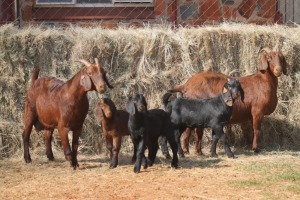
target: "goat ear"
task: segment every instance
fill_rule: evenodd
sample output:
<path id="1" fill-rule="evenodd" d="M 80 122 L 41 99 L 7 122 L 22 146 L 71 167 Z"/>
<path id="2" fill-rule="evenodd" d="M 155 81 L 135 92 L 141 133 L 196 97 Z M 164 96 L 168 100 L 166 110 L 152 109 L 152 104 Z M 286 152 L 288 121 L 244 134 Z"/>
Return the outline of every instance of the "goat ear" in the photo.
<path id="1" fill-rule="evenodd" d="M 239 87 L 240 91 L 241 101 L 244 102 L 244 91 L 241 86 Z"/>
<path id="2" fill-rule="evenodd" d="M 92 83 L 90 77 L 85 74 L 83 75 L 81 75 L 80 81 L 80 85 L 83 86 L 85 91 L 90 91 L 92 88 Z"/>
<path id="3" fill-rule="evenodd" d="M 265 54 L 264 57 L 263 55 L 259 62 L 258 66 L 258 70 L 259 70 L 263 72 L 267 70 L 268 66 L 268 60 Z"/>
<path id="4" fill-rule="evenodd" d="M 104 69 L 103 78 L 104 80 L 107 85 L 110 89 L 114 88 L 109 82 L 106 75 L 106 71 Z"/>
<path id="5" fill-rule="evenodd" d="M 287 75 L 288 62 L 287 64 L 285 57 L 283 55 L 282 60 L 282 71 L 284 75 Z"/>

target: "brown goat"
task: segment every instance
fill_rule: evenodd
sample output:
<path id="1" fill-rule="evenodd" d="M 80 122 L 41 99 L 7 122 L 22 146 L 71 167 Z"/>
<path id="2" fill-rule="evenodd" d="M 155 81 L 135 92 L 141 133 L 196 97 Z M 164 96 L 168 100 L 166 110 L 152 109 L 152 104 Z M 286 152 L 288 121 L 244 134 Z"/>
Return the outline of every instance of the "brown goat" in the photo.
<path id="1" fill-rule="evenodd" d="M 40 69 L 36 68 L 32 76 L 32 80 L 31 85 L 27 93 L 25 105 L 23 141 L 24 145 L 24 158 L 27 163 L 31 162 L 31 159 L 29 151 L 29 142 L 33 124 L 37 130 L 45 130 L 46 154 L 49 160 L 54 160 L 54 158 L 51 146 L 52 135 L 55 128 L 57 128 L 61 139 L 65 156 L 67 160 L 71 161 L 71 166 L 75 169 L 79 167 L 77 159 L 78 140 L 82 130 L 84 121 L 88 111 L 89 105 L 87 94 L 88 91 L 96 90 L 97 92 L 102 93 L 106 90 L 105 83 L 110 88 L 112 88 L 106 77 L 106 72 L 99 64 L 97 59 L 95 59 L 96 64 L 91 64 L 84 60 L 78 60 L 85 65 L 82 69 L 69 80 L 65 82 L 53 77 L 44 77 L 38 78 L 38 76 Z M 72 150 L 70 150 L 70 146 L 68 138 L 68 132 L 73 131 Z"/>
<path id="2" fill-rule="evenodd" d="M 115 105 L 112 100 L 111 100 L 107 98 L 102 98 L 98 103 L 94 110 L 94 113 L 100 122 L 102 127 L 103 134 L 105 138 L 106 142 L 106 146 L 110 154 L 111 163 L 110 164 L 110 168 L 113 168 L 117 167 L 118 163 L 118 156 L 121 146 L 121 141 L 123 136 L 125 136 L 130 135 L 127 124 L 128 124 L 129 114 L 129 113 L 123 110 L 117 110 Z"/>
<path id="3" fill-rule="evenodd" d="M 258 65 L 258 70 L 255 74 L 238 78 L 238 79 L 244 92 L 243 102 L 239 97 L 233 106 L 233 113 L 229 123 L 234 124 L 252 120 L 253 132 L 254 130 L 252 148 L 255 152 L 259 152 L 258 143 L 258 139 L 261 132 L 261 125 L 264 115 L 270 115 L 276 108 L 278 100 L 277 96 L 278 78 L 282 73 L 286 75 L 287 73 L 287 64 L 285 58 L 281 52 L 277 51 L 272 51 L 268 48 L 264 48 L 259 51 L 261 52 L 265 52 Z M 184 97 L 193 98 L 211 98 L 216 96 L 226 81 L 228 77 L 227 75 L 209 72 L 205 72 L 203 73 L 199 73 L 188 79 L 186 83 L 170 90 L 170 92 L 180 92 Z M 201 155 L 201 141 L 203 134 L 203 130 L 196 130 L 196 151 Z M 188 129 L 183 137 L 183 150 L 188 153 L 188 144 L 190 133 Z"/>

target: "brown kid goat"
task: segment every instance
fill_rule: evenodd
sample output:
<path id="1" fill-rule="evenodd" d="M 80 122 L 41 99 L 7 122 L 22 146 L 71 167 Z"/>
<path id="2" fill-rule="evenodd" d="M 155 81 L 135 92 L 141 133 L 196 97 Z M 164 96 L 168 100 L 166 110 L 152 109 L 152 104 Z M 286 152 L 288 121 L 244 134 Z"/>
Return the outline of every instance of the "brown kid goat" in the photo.
<path id="1" fill-rule="evenodd" d="M 110 88 L 112 88 L 107 79 L 106 72 L 99 64 L 98 59 L 95 59 L 96 64 L 92 64 L 84 60 L 78 60 L 85 65 L 82 69 L 69 80 L 65 82 L 53 77 L 44 77 L 38 78 L 38 76 L 40 69 L 36 68 L 32 76 L 32 80 L 31 85 L 27 93 L 25 105 L 23 141 L 24 145 L 24 158 L 26 163 L 30 163 L 31 159 L 29 151 L 29 142 L 33 124 L 37 130 L 45 130 L 46 154 L 49 160 L 54 160 L 51 144 L 52 136 L 54 129 L 57 128 L 61 139 L 65 156 L 68 161 L 71 161 L 71 166 L 75 169 L 79 167 L 77 159 L 78 140 L 82 130 L 84 121 L 88 111 L 89 105 L 87 94 L 88 91 L 96 90 L 97 92 L 101 93 L 105 92 L 106 88 L 105 84 Z M 70 145 L 68 139 L 68 132 L 73 131 L 72 152 L 70 149 Z"/>
<path id="2" fill-rule="evenodd" d="M 282 53 L 268 48 L 263 48 L 259 51 L 265 53 L 260 60 L 258 66 L 259 71 L 252 75 L 237 78 L 239 81 L 244 92 L 244 99 L 243 103 L 239 97 L 233 107 L 233 113 L 229 123 L 234 124 L 252 120 L 252 126 L 254 131 L 252 148 L 255 152 L 259 152 L 258 143 L 258 139 L 261 132 L 261 125 L 264 115 L 270 115 L 276 108 L 278 100 L 277 96 L 278 78 L 282 73 L 286 75 L 287 73 L 287 65 L 286 60 Z M 176 87 L 169 92 L 180 92 L 184 97 L 193 98 L 199 98 L 199 99 L 216 97 L 226 81 L 228 77 L 227 75 L 210 72 L 206 72 L 202 73 L 199 73 L 189 78 L 185 84 Z M 201 141 L 203 134 L 203 129 L 198 129 L 196 132 L 196 152 L 202 155 L 201 146 Z M 188 145 L 190 133 L 190 129 L 184 133 L 183 140 L 183 151 L 188 154 Z"/>
<path id="3" fill-rule="evenodd" d="M 129 113 L 124 110 L 117 110 L 115 105 L 112 100 L 111 100 L 107 98 L 102 98 L 98 103 L 95 109 L 94 108 L 94 113 L 97 118 L 101 124 L 104 137 L 105 137 L 106 142 L 106 146 L 110 154 L 111 163 L 110 164 L 110 168 L 114 168 L 117 167 L 118 163 L 118 156 L 121 146 L 121 141 L 123 136 L 125 136 L 130 135 L 127 124 L 128 124 L 129 114 Z M 133 160 L 135 159 L 134 157 Z"/>

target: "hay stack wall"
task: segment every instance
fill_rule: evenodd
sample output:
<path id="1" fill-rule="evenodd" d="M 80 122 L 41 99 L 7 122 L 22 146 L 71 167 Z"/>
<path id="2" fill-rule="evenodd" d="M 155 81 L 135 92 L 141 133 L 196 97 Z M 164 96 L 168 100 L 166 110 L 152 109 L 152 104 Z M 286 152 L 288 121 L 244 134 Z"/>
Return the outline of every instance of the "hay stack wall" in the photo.
<path id="1" fill-rule="evenodd" d="M 263 133 L 259 143 L 265 148 L 274 147 L 281 149 L 300 149 L 300 136 L 299 132 L 300 110 L 299 102 L 300 98 L 300 28 L 290 28 L 279 26 L 227 25 L 217 27 L 189 28 L 180 28 L 175 31 L 168 27 L 151 27 L 140 29 L 125 29 L 121 28 L 114 30 L 95 28 L 80 28 L 72 27 L 66 30 L 40 27 L 31 27 L 24 29 L 19 29 L 11 25 L 0 26 L 0 159 L 22 152 L 22 140 L 24 104 L 26 92 L 30 82 L 31 73 L 36 66 L 41 67 L 40 76 L 51 75 L 66 81 L 82 67 L 76 60 L 83 58 L 92 62 L 95 57 L 99 58 L 101 65 L 109 71 L 108 78 L 115 88 L 102 95 L 93 92 L 89 92 L 90 110 L 85 122 L 84 130 L 81 139 L 80 151 L 92 153 L 101 151 L 104 142 L 98 142 L 98 138 L 101 134 L 100 127 L 91 110 L 102 96 L 111 98 L 116 104 L 119 109 L 124 109 L 127 97 L 137 92 L 141 92 L 146 96 L 150 108 L 162 108 L 161 97 L 167 89 L 184 82 L 193 74 L 203 71 L 214 71 L 229 74 L 234 72 L 240 76 L 248 75 L 257 71 L 256 67 L 260 56 L 257 52 L 262 45 L 272 48 L 277 45 L 286 57 L 287 61 L 290 65 L 288 76 L 280 76 L 279 81 L 279 103 L 274 113 L 265 119 L 262 127 Z M 234 126 L 233 145 L 241 147 L 251 141 L 252 133 L 251 125 L 247 123 L 241 126 Z M 41 146 L 44 150 L 43 134 L 34 132 L 31 136 L 31 145 L 33 149 Z M 60 148 L 58 134 L 55 132 L 55 147 Z"/>

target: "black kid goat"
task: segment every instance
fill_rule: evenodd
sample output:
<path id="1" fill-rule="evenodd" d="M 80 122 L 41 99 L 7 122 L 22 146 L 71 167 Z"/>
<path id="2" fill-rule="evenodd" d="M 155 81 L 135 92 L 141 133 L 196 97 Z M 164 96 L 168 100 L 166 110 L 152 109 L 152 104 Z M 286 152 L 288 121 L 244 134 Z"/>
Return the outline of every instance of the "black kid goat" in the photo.
<path id="1" fill-rule="evenodd" d="M 172 93 L 166 93 L 163 97 L 163 102 L 166 108 L 166 110 L 170 115 L 172 124 L 173 122 L 177 128 L 176 133 L 176 140 L 178 144 L 178 148 L 179 154 L 183 154 L 180 142 L 180 137 L 186 128 L 206 128 L 210 127 L 213 131 L 213 140 L 211 148 L 211 156 L 216 157 L 216 148 L 217 140 L 220 139 L 224 146 L 225 151 L 228 157 L 234 158 L 234 155 L 231 150 L 227 142 L 223 129 L 224 125 L 228 122 L 230 118 L 232 113 L 234 100 L 238 97 L 238 92 L 241 91 L 241 96 L 243 99 L 243 93 L 238 80 L 232 79 L 228 79 L 222 89 L 221 94 L 214 98 L 208 99 L 199 99 L 177 98 L 170 102 L 169 103 L 169 99 Z"/>
<path id="2" fill-rule="evenodd" d="M 156 156 L 157 151 L 159 147 L 158 144 L 158 140 L 159 136 L 165 136 L 170 145 L 172 150 L 173 156 L 171 166 L 176 168 L 178 165 L 178 158 L 177 154 L 178 146 L 175 140 L 174 127 L 170 120 L 169 114 L 161 109 L 157 109 L 147 110 L 147 104 L 145 99 L 142 94 L 135 94 L 134 96 L 129 98 L 126 107 L 127 112 L 129 113 L 128 127 L 133 142 L 135 147 L 134 151 L 134 155 L 136 155 L 136 159 L 134 167 L 135 174 L 140 172 L 141 164 L 145 168 L 147 168 L 149 160 L 149 167 L 154 163 Z M 144 154 L 146 147 L 148 147 L 148 162 Z"/>

